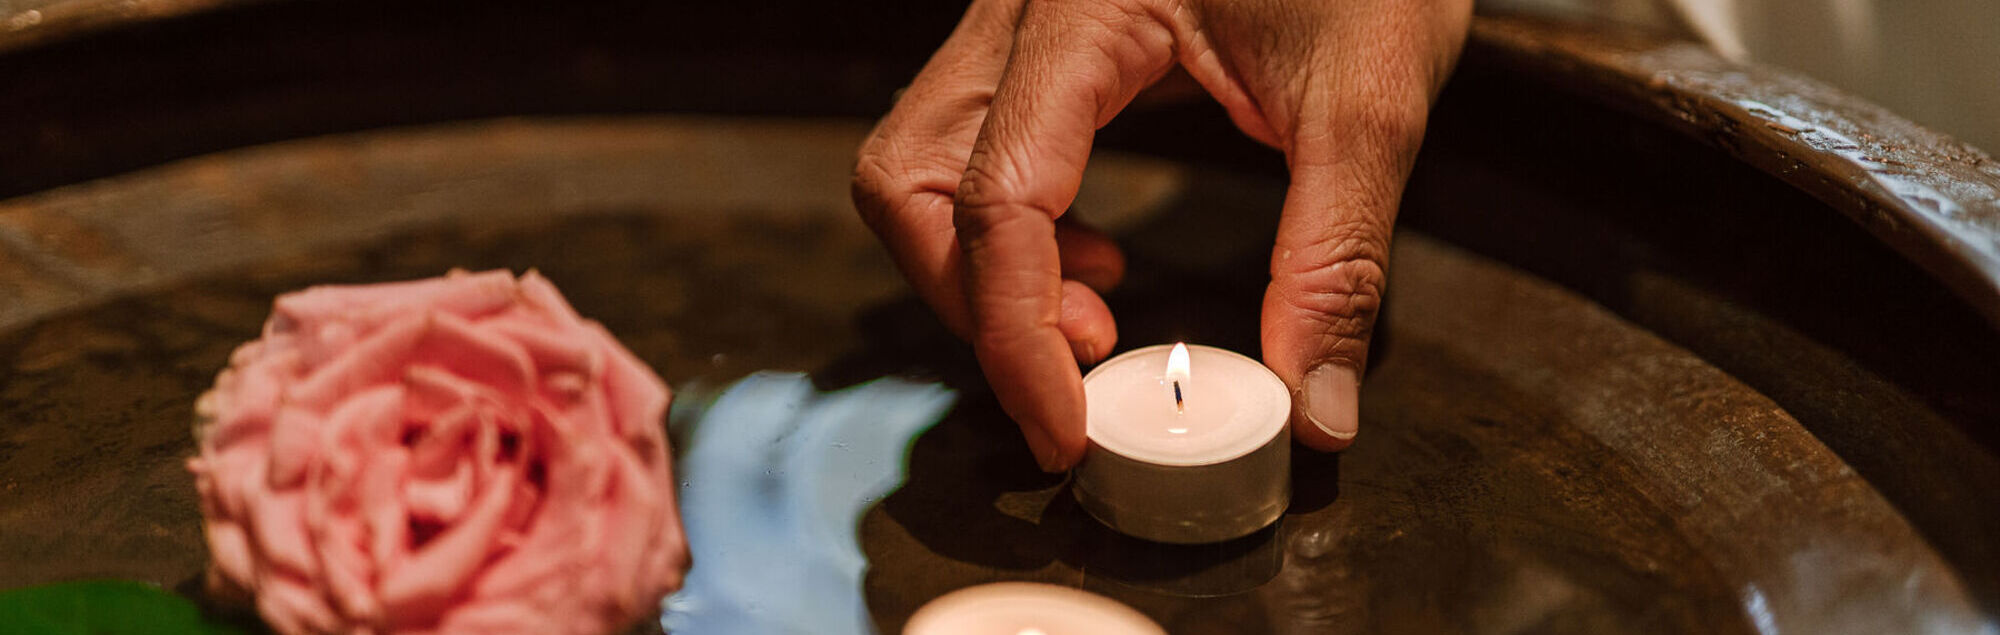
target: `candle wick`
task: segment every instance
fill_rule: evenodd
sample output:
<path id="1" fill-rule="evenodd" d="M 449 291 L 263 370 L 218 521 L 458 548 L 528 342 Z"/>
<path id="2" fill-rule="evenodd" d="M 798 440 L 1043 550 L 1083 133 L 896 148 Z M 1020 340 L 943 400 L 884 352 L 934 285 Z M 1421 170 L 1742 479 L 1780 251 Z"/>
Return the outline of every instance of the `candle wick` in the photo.
<path id="1" fill-rule="evenodd" d="M 1181 386 L 1179 381 L 1174 381 L 1173 385 L 1176 404 L 1177 412 L 1183 414 L 1185 413 L 1184 401 Z"/>

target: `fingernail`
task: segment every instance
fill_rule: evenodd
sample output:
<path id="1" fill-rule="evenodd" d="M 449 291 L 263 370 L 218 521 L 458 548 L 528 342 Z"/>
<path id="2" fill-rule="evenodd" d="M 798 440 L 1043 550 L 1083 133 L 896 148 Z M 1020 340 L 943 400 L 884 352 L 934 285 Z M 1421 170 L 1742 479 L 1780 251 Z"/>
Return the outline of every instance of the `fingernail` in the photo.
<path id="1" fill-rule="evenodd" d="M 1043 472 L 1052 474 L 1066 472 L 1070 465 L 1061 457 L 1061 449 L 1052 444 L 1045 449 L 1036 452 L 1036 461 L 1038 466 Z"/>
<path id="2" fill-rule="evenodd" d="M 1092 343 L 1087 340 L 1079 339 L 1070 342 L 1073 355 L 1079 363 L 1086 364 L 1095 364 L 1098 360 L 1097 353 Z"/>
<path id="3" fill-rule="evenodd" d="M 1043 472 L 1055 473 L 1063 471 L 1059 456 L 1061 448 L 1043 430 L 1036 426 L 1024 424 L 1021 428 L 1032 457 Z"/>
<path id="4" fill-rule="evenodd" d="M 1062 458 L 1060 448 L 1051 446 L 1045 457 L 1038 461 L 1039 466 L 1045 473 L 1060 473 L 1066 471 L 1068 467 Z"/>
<path id="5" fill-rule="evenodd" d="M 1358 375 L 1352 368 L 1328 362 L 1319 366 L 1307 374 L 1301 386 L 1301 410 L 1315 427 L 1333 438 L 1343 440 L 1352 439 L 1358 431 Z"/>

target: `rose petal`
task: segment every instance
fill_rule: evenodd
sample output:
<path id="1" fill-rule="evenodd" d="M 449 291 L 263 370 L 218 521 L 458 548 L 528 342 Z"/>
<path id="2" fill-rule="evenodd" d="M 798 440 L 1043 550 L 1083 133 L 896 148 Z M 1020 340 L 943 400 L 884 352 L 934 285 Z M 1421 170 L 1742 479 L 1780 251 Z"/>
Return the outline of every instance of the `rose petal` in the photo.
<path id="1" fill-rule="evenodd" d="M 514 550 L 514 556 L 498 560 L 486 569 L 474 586 L 472 596 L 491 600 L 516 597 L 531 589 L 541 588 L 543 584 L 557 580 L 560 574 L 577 571 L 575 555 L 567 548 L 567 537 L 573 533 L 565 531 L 545 531 L 541 536 L 532 536 Z M 546 527 L 553 528 L 562 523 L 544 523 Z"/>
<path id="2" fill-rule="evenodd" d="M 664 439 L 652 449 L 653 457 L 646 461 L 651 480 L 657 484 L 658 500 L 651 513 L 656 520 L 654 541 L 649 550 L 649 565 L 644 575 L 659 585 L 652 593 L 663 595 L 679 589 L 690 555 L 678 511 L 676 491 L 670 460 L 666 456 Z"/>
<path id="3" fill-rule="evenodd" d="M 558 615 L 551 615 L 544 608 L 518 602 L 487 601 L 457 607 L 448 613 L 439 623 L 438 633 L 471 633 L 494 634 L 518 633 L 533 634 L 564 632 L 601 632 L 606 629 L 593 629 L 590 623 L 574 621 L 566 623 L 556 621 Z"/>
<path id="4" fill-rule="evenodd" d="M 399 385 L 376 386 L 344 402 L 329 418 L 325 426 L 322 443 L 327 449 L 320 466 L 318 487 L 329 500 L 343 510 L 358 510 L 371 519 L 377 514 L 388 513 L 371 506 L 380 504 L 370 498 L 386 491 L 392 491 L 406 469 L 407 451 L 399 445 L 403 404 L 407 402 L 406 392 Z"/>
<path id="5" fill-rule="evenodd" d="M 213 479 L 213 495 L 209 498 L 220 515 L 228 518 L 243 519 L 249 515 L 249 500 L 263 493 L 261 486 L 268 464 L 265 454 L 253 448 L 239 446 L 229 451 L 210 454 L 205 459 L 206 466 Z"/>
<path id="6" fill-rule="evenodd" d="M 337 630 L 341 622 L 324 600 L 307 583 L 282 576 L 265 576 L 257 585 L 255 592 L 259 611 L 274 630 L 284 633 L 323 633 Z"/>
<path id="7" fill-rule="evenodd" d="M 545 480 L 544 491 L 553 499 L 594 502 L 603 489 L 606 479 L 603 448 L 597 441 L 602 437 L 577 430 L 561 413 L 551 411 L 545 407 L 536 407 L 533 420 L 535 425 L 533 435 L 544 456 Z"/>
<path id="8" fill-rule="evenodd" d="M 441 311 L 468 318 L 495 312 L 513 304 L 517 296 L 517 285 L 510 272 L 502 269 L 478 273 L 457 273 L 443 277 L 411 281 L 357 285 L 323 285 L 280 296 L 275 302 L 273 320 L 311 329 L 326 321 L 348 321 L 358 330 L 365 332 L 399 315 L 415 312 L 414 307 Z"/>
<path id="9" fill-rule="evenodd" d="M 232 350 L 229 361 L 231 367 L 246 367 L 258 359 L 262 358 L 265 350 L 265 343 L 259 339 L 243 344 Z"/>
<path id="10" fill-rule="evenodd" d="M 283 389 L 274 373 L 265 364 L 248 368 L 241 372 L 233 373 L 235 380 L 227 390 L 219 388 L 215 394 L 218 402 L 213 406 L 218 412 L 204 440 L 210 448 L 219 449 L 265 430 L 277 412 Z"/>
<path id="11" fill-rule="evenodd" d="M 671 394 L 665 383 L 640 360 L 617 343 L 610 333 L 600 326 L 592 325 L 603 347 L 609 351 L 603 382 L 616 424 L 614 431 L 621 437 L 629 437 L 646 428 L 662 425 Z"/>
<path id="12" fill-rule="evenodd" d="M 494 483 L 484 489 L 473 509 L 462 522 L 447 529 L 410 558 L 388 569 L 380 585 L 382 603 L 393 621 L 411 621 L 439 613 L 485 559 L 509 502 L 517 475 L 509 468 L 502 468 Z"/>
<path id="13" fill-rule="evenodd" d="M 370 554 L 379 569 L 385 569 L 398 563 L 409 551 L 409 530 L 406 512 L 401 503 L 399 485 L 408 463 L 408 452 L 399 447 L 392 447 L 372 457 L 356 492 L 356 498 L 360 503 L 362 516 L 367 519 L 370 539 Z"/>
<path id="14" fill-rule="evenodd" d="M 652 560 L 650 571 L 658 586 L 653 592 L 663 596 L 678 590 L 683 586 L 685 573 L 689 566 L 691 555 L 682 524 L 673 503 L 669 501 L 668 506 L 660 510 L 662 522 L 659 526 L 658 541 L 651 552 Z"/>
<path id="15" fill-rule="evenodd" d="M 473 588 L 472 596 L 487 599 L 514 598 L 575 572 L 583 563 L 578 549 L 584 518 L 591 507 L 580 500 L 552 498 L 542 494 L 523 494 L 534 491 L 524 483 L 517 490 L 517 510 L 521 505 L 518 497 L 533 495 L 538 498 L 528 506 L 534 511 L 529 525 L 507 535 L 520 536 L 509 557 L 498 559 L 487 567 Z M 516 520 L 509 518 L 509 527 L 520 527 Z"/>
<path id="16" fill-rule="evenodd" d="M 377 331 L 315 370 L 299 383 L 292 385 L 286 395 L 293 403 L 319 412 L 331 407 L 337 399 L 401 376 L 406 359 L 426 333 L 433 330 L 431 320 L 423 315 L 410 315 L 399 319 Z"/>
<path id="17" fill-rule="evenodd" d="M 610 437 L 615 435 L 618 427 L 608 393 L 600 383 L 588 387 L 572 400 L 549 400 L 547 410 L 559 418 L 571 434 L 593 437 Z"/>
<path id="18" fill-rule="evenodd" d="M 590 383 L 589 379 L 579 373 L 558 371 L 544 375 L 542 388 L 548 395 L 551 401 L 561 404 L 572 404 L 589 394 Z"/>
<path id="19" fill-rule="evenodd" d="M 502 447 L 501 438 L 504 426 L 511 428 L 511 424 L 507 424 L 504 419 L 495 417 L 491 412 L 480 411 L 480 421 L 473 443 L 472 455 L 475 481 L 483 485 L 492 479 L 502 461 Z"/>
<path id="20" fill-rule="evenodd" d="M 574 325 L 584 321 L 559 291 L 536 270 L 528 270 L 519 280 L 519 291 L 523 303 L 562 325 Z"/>
<path id="21" fill-rule="evenodd" d="M 303 481 L 307 469 L 315 463 L 322 438 L 319 419 L 311 413 L 295 408 L 285 408 L 278 413 L 275 424 L 271 427 L 269 445 L 268 487 L 278 490 L 293 488 Z"/>
<path id="22" fill-rule="evenodd" d="M 412 479 L 403 483 L 403 495 L 406 507 L 413 518 L 447 523 L 457 520 L 471 502 L 473 481 L 470 463 L 460 462 L 448 476 L 435 479 Z"/>
<path id="23" fill-rule="evenodd" d="M 487 385 L 460 376 L 436 365 L 411 365 L 404 373 L 404 384 L 411 395 L 408 410 L 411 419 L 420 421 L 433 420 L 442 414 L 466 404 L 483 403 L 503 403 L 507 401 L 506 396 Z"/>
<path id="24" fill-rule="evenodd" d="M 379 619 L 380 607 L 374 596 L 370 583 L 374 570 L 363 548 L 365 529 L 359 520 L 349 515 L 333 519 L 315 538 L 328 592 L 341 612 L 356 621 L 371 622 Z"/>
<path id="25" fill-rule="evenodd" d="M 448 475 L 466 454 L 468 439 L 478 422 L 479 413 L 473 404 L 464 404 L 432 420 L 428 426 L 420 431 L 415 444 L 411 449 L 411 473 L 414 477 L 427 478 Z"/>
<path id="26" fill-rule="evenodd" d="M 533 454 L 543 466 L 543 483 L 532 522 L 520 532 L 525 537 L 515 553 L 519 555 L 494 562 L 475 586 L 474 594 L 479 597 L 515 596 L 563 572 L 572 570 L 587 532 L 584 526 L 593 503 L 587 496 L 590 466 L 572 466 L 588 460 L 579 457 L 565 428 L 548 415 L 538 413 L 524 441 L 534 446 Z"/>
<path id="27" fill-rule="evenodd" d="M 338 506 L 344 513 L 354 508 L 364 459 L 362 452 L 344 443 L 337 443 L 327 457 L 319 465 L 320 473 L 318 486 L 331 505 Z"/>
<path id="28" fill-rule="evenodd" d="M 652 516 L 640 514 L 634 517 L 631 513 L 655 508 L 658 504 L 659 484 L 650 482 L 643 475 L 643 469 L 629 452 L 613 452 L 606 496 L 608 502 L 600 511 L 607 517 L 605 547 L 599 556 L 605 569 L 601 575 L 611 584 L 621 611 L 629 613 L 639 611 L 644 582 L 640 576 L 644 560 L 633 555 L 644 554 L 657 529 Z"/>
<path id="29" fill-rule="evenodd" d="M 567 371 L 591 375 L 595 373 L 601 353 L 595 340 L 584 336 L 577 330 L 549 324 L 547 318 L 531 320 L 517 314 L 508 314 L 481 322 L 479 327 L 504 337 L 523 348 L 542 372 Z"/>
<path id="30" fill-rule="evenodd" d="M 297 492 L 270 492 L 249 502 L 252 510 L 249 527 L 257 549 L 264 561 L 310 579 L 318 574 L 318 563 L 303 521 L 303 495 Z"/>
<path id="31" fill-rule="evenodd" d="M 254 578 L 254 561 L 248 541 L 248 535 L 239 524 L 226 520 L 208 520 L 204 530 L 213 565 L 218 572 L 236 584 L 247 587 Z"/>
<path id="32" fill-rule="evenodd" d="M 518 346 L 499 335 L 481 330 L 462 318 L 448 314 L 434 314 L 431 327 L 424 335 L 417 348 L 414 362 L 437 365 L 465 378 L 485 384 L 504 394 L 514 395 L 523 394 L 528 387 L 533 386 L 534 368 L 526 353 Z"/>
<path id="33" fill-rule="evenodd" d="M 375 324 L 369 324 L 365 330 L 350 322 L 334 320 L 322 322 L 310 327 L 309 331 L 301 333 L 296 347 L 306 365 L 316 366 L 342 351 L 350 349 L 366 332 L 374 330 Z"/>
<path id="34" fill-rule="evenodd" d="M 210 451 L 220 450 L 235 444 L 259 438 L 266 431 L 282 400 L 284 392 L 283 383 L 297 367 L 297 355 L 288 351 L 280 351 L 263 358 L 250 361 L 224 372 L 218 379 L 217 386 L 203 397 L 211 400 L 209 406 L 212 410 L 204 429 L 197 433 L 201 446 Z"/>
<path id="35" fill-rule="evenodd" d="M 517 543 L 525 539 L 525 533 L 530 527 L 529 523 L 533 519 L 541 498 L 539 489 L 533 484 L 524 479 L 517 485 L 512 504 L 503 521 L 503 526 L 513 530 Z"/>
<path id="36" fill-rule="evenodd" d="M 435 294 L 425 299 L 411 294 L 403 296 L 404 304 L 420 303 L 427 308 L 443 311 L 464 318 L 473 318 L 499 311 L 516 303 L 519 296 L 519 287 L 512 273 L 504 269 L 473 273 L 456 271 L 441 280 L 432 279 L 441 285 Z"/>
<path id="37" fill-rule="evenodd" d="M 320 442 L 368 452 L 380 447 L 399 443 L 406 392 L 401 386 L 392 384 L 373 387 L 357 393 L 341 403 L 326 417 Z"/>

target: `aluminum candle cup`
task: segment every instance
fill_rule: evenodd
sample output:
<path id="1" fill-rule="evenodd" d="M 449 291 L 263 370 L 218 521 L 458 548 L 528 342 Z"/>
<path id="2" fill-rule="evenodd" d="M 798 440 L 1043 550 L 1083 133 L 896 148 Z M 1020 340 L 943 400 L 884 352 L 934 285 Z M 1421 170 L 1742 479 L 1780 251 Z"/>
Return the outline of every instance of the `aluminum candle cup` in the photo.
<path id="1" fill-rule="evenodd" d="M 1003 582 L 970 587 L 946 594 L 921 607 L 906 624 L 903 635 L 1166 635 L 1166 631 L 1137 610 L 1105 597 L 1072 588 L 1039 583 Z"/>
<path id="2" fill-rule="evenodd" d="M 1218 542 L 1249 535 L 1277 521 L 1290 499 L 1289 442 L 1290 393 L 1280 379 L 1256 360 L 1219 348 L 1176 344 L 1140 348 L 1104 362 L 1084 378 L 1089 446 L 1076 470 L 1073 491 L 1081 506 L 1096 519 L 1121 533 L 1157 542 L 1187 544 Z"/>

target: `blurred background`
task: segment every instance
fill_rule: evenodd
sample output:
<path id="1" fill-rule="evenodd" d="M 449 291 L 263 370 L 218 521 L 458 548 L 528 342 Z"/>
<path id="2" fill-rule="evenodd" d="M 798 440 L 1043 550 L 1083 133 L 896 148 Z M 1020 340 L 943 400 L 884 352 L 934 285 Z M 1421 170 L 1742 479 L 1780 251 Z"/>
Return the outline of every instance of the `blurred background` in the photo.
<path id="1" fill-rule="evenodd" d="M 1791 68 L 1886 106 L 1901 115 L 1993 152 L 2000 147 L 2000 3 L 1976 0 L 1485 0 L 1479 5 L 1489 10 L 1526 12 L 1577 20 L 1610 22 L 1681 32 L 1701 39 L 1729 59 Z"/>

